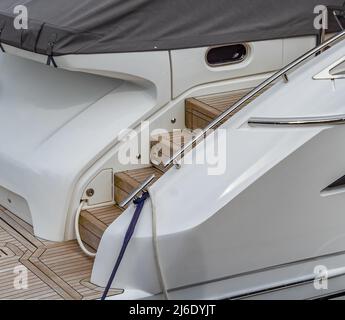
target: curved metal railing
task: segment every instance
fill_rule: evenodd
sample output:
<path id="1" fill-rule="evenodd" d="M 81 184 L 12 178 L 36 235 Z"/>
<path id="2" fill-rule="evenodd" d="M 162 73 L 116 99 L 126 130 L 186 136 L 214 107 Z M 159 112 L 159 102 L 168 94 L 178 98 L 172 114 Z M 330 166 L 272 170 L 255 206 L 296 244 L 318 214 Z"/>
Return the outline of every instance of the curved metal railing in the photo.
<path id="1" fill-rule="evenodd" d="M 204 129 L 191 140 L 187 143 L 167 161 L 163 163 L 164 167 L 174 164 L 179 168 L 179 164 L 174 162 L 179 158 L 202 137 L 206 136 L 209 130 L 217 126 L 229 115 L 240 108 L 245 103 L 282 76 L 285 81 L 288 81 L 287 72 L 312 56 L 322 51 L 332 44 L 345 36 L 345 31 L 343 31 L 323 43 L 319 46 L 311 50 L 285 67 L 281 70 L 263 82 L 247 94 L 231 107 L 216 118 Z M 249 122 L 250 125 L 303 125 L 320 124 L 320 120 L 322 125 L 345 124 L 345 116 L 341 116 L 336 118 L 322 119 L 317 118 L 311 119 L 270 119 L 252 118 Z M 154 179 L 154 175 L 149 177 L 139 186 L 124 200 L 119 205 L 120 207 L 124 207 L 149 185 Z"/>
<path id="2" fill-rule="evenodd" d="M 176 164 L 177 166 L 176 160 L 180 159 L 183 154 L 190 148 L 200 139 L 206 136 L 208 131 L 219 125 L 222 121 L 232 113 L 237 111 L 245 103 L 281 77 L 283 77 L 285 81 L 288 81 L 287 72 L 314 55 L 321 52 L 332 44 L 341 39 L 345 36 L 345 32 L 344 30 L 315 48 L 309 51 L 294 61 L 292 62 L 256 87 L 232 106 L 216 118 L 205 128 L 201 132 L 196 135 L 177 152 L 169 159 L 162 164 L 166 167 L 172 164 Z"/>
<path id="3" fill-rule="evenodd" d="M 282 118 L 270 118 L 256 117 L 248 119 L 248 125 L 253 126 L 311 126 L 322 126 L 341 125 L 345 125 L 345 115 L 343 114 L 341 115 L 330 116 L 318 117 L 310 117 Z"/>

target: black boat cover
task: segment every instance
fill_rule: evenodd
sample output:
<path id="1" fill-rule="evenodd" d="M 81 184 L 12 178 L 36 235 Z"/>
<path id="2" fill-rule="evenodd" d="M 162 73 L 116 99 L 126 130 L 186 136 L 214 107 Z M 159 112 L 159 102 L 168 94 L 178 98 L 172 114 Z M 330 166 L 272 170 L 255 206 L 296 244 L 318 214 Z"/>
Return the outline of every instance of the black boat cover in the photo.
<path id="1" fill-rule="evenodd" d="M 207 46 L 249 41 L 262 40 L 307 35 L 313 35 L 318 33 L 313 24 L 315 16 L 314 7 L 321 4 L 342 6 L 344 0 L 0 0 L 0 42 L 30 51 L 50 55 L 108 53 L 176 49 Z M 14 24 L 14 8 L 19 5 L 26 5 L 28 12 L 28 29 L 15 29 Z"/>

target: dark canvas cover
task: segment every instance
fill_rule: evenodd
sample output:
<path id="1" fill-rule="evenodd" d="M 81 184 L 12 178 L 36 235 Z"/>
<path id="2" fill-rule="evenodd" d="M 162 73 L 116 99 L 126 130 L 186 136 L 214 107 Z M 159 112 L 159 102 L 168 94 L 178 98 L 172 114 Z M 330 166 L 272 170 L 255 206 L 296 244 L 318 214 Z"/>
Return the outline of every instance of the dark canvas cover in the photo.
<path id="1" fill-rule="evenodd" d="M 0 42 L 20 48 L 48 55 L 110 53 L 121 52 L 160 50 L 188 48 L 287 37 L 318 34 L 313 25 L 315 6 L 320 4 L 341 6 L 344 0 L 0 0 Z M 15 14 L 13 10 L 16 5 L 25 5 L 28 10 L 28 29 L 15 30 L 13 22 Z"/>

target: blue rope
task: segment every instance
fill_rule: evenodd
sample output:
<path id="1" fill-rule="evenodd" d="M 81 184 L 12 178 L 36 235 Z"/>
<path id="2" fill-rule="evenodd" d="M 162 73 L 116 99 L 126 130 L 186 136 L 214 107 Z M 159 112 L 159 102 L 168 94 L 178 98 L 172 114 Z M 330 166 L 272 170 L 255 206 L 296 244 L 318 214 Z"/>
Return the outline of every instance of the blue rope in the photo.
<path id="1" fill-rule="evenodd" d="M 134 213 L 132 218 L 125 235 L 121 249 L 110 277 L 103 293 L 101 300 L 105 300 L 106 297 L 112 284 L 119 267 L 124 255 L 128 245 L 131 239 L 135 229 L 137 223 L 145 202 L 148 197 L 149 199 L 149 194 L 148 192 L 144 192 L 140 198 L 134 200 L 134 204 L 136 205 L 136 209 Z"/>

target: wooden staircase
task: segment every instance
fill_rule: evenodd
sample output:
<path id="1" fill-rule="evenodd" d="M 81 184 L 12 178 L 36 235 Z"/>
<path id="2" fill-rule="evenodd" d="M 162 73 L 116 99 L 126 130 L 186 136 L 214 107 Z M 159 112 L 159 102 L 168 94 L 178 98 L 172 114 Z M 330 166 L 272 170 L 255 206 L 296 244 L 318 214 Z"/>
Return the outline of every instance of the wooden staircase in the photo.
<path id="1" fill-rule="evenodd" d="M 146 178 L 155 173 L 155 178 L 154 182 L 158 180 L 162 176 L 164 172 L 153 166 L 151 167 L 121 172 L 115 174 L 114 180 L 115 190 L 114 195 L 116 203 L 119 203 L 125 199 L 130 193 L 132 191 L 145 181 Z"/>
<path id="2" fill-rule="evenodd" d="M 164 173 L 167 169 L 163 167 L 162 162 L 168 159 L 193 137 L 192 130 L 203 128 L 228 108 L 229 108 L 249 92 L 249 89 L 185 99 L 185 109 L 186 129 L 182 131 L 171 132 L 165 136 L 158 138 L 153 137 L 151 144 L 151 157 L 152 165 L 149 167 L 116 173 L 114 179 L 114 197 L 117 204 L 123 200 L 146 179 L 153 174 L 155 174 L 155 179 L 152 183 L 158 180 Z M 124 211 L 119 206 L 110 206 L 106 208 L 82 210 L 79 224 L 81 237 L 86 246 L 94 250 L 97 250 L 102 236 L 107 227 Z M 158 159 L 163 161 L 154 161 Z"/>

